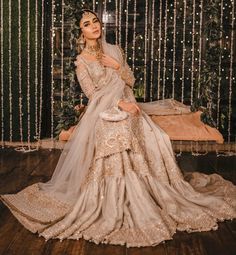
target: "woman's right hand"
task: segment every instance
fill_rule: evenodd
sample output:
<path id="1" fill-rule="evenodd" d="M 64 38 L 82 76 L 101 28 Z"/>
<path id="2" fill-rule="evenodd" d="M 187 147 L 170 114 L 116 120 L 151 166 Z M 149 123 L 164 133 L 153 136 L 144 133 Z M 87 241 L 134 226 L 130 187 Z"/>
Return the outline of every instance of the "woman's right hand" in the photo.
<path id="1" fill-rule="evenodd" d="M 139 107 L 136 103 L 131 102 L 127 102 L 122 100 L 121 101 L 120 100 L 118 104 L 119 108 L 120 108 L 125 111 L 130 113 L 136 115 L 140 114 L 141 111 Z"/>

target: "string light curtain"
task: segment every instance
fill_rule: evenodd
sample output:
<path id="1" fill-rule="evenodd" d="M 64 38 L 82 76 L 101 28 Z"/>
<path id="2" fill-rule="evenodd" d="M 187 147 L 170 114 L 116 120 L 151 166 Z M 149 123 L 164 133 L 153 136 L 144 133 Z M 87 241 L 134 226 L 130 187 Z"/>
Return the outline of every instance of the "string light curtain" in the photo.
<path id="1" fill-rule="evenodd" d="M 11 1 L 0 0 L 0 18 L 1 24 L 0 51 L 1 69 L 0 106 L 1 142 L 8 141 L 25 141 L 29 143 L 40 138 L 42 129 L 44 100 L 49 100 L 48 119 L 50 120 L 48 125 L 49 137 L 54 140 L 58 106 L 62 107 L 64 103 L 65 82 L 67 78 L 65 67 L 70 64 L 71 58 L 69 54 L 68 43 L 71 48 L 68 21 L 64 18 L 67 1 L 44 1 L 26 0 Z M 97 12 L 102 17 L 107 40 L 113 43 L 119 43 L 124 50 L 128 62 L 135 73 L 136 81 L 134 92 L 138 101 L 151 101 L 164 98 L 172 98 L 187 104 L 193 103 L 200 95 L 201 85 L 200 81 L 206 55 L 206 39 L 205 32 L 207 16 L 205 5 L 210 1 L 202 0 L 187 1 L 189 0 L 160 1 L 154 0 L 137 1 L 133 0 L 119 0 L 87 1 L 81 1 L 81 8 L 89 8 Z M 222 38 L 219 43 L 222 52 L 217 65 L 219 75 L 216 101 L 217 107 L 217 127 L 221 129 L 220 115 L 225 114 L 224 130 L 226 139 L 231 142 L 235 134 L 235 100 L 236 96 L 235 75 L 235 0 L 218 0 L 219 20 Z M 45 99 L 44 68 L 45 63 L 43 58 L 45 38 L 44 29 L 50 19 L 50 26 L 51 82 L 46 88 L 50 90 Z M 51 6 L 47 18 L 44 14 L 45 3 Z"/>
<path id="2" fill-rule="evenodd" d="M 42 42 L 39 38 L 43 37 L 40 29 L 43 17 L 42 8 L 42 0 L 37 1 L 31 0 L 24 1 L 20 0 L 15 1 L 11 0 L 0 0 L 0 17 L 1 35 L 0 43 L 1 55 L 0 64 L 1 68 L 0 87 L 0 107 L 1 105 L 0 118 L 1 129 L 0 137 L 2 148 L 5 141 L 13 142 L 16 141 L 25 142 L 30 148 L 30 143 L 39 138 L 40 122 L 40 106 L 39 101 L 42 100 L 42 93 L 40 96 L 40 86 L 42 86 L 40 79 L 40 67 L 43 65 L 40 50 L 42 46 Z"/>
<path id="3" fill-rule="evenodd" d="M 224 135 L 227 141 L 234 141 L 236 126 L 235 110 L 236 106 L 235 98 L 236 94 L 235 77 L 236 73 L 235 62 L 235 35 L 234 31 L 235 23 L 235 1 L 231 0 L 220 0 L 212 2 L 204 0 L 161 1 L 153 0 L 139 1 L 131 0 L 127 1 L 117 0 L 115 1 L 106 1 L 106 11 L 114 17 L 106 23 L 106 28 L 107 40 L 113 43 L 119 43 L 125 51 L 127 59 L 135 74 L 136 80 L 136 85 L 134 90 L 137 100 L 142 101 L 151 101 L 159 99 L 172 98 L 189 105 L 193 104 L 197 98 L 201 97 L 201 83 L 202 75 L 205 71 L 204 66 L 206 59 L 206 43 L 208 39 L 205 30 L 207 26 L 208 15 L 206 6 L 210 4 L 219 10 L 219 17 L 218 24 L 221 30 L 222 39 L 217 43 L 220 45 L 222 58 L 216 63 L 219 75 L 218 84 L 215 91 L 217 95 L 215 99 L 216 107 L 216 125 Z M 225 117 L 220 121 L 220 115 Z"/>
<path id="4" fill-rule="evenodd" d="M 4 28 L 3 23 L 3 0 L 1 0 L 0 5 L 1 8 L 0 13 L 1 34 L 0 32 L 1 39 L 0 41 L 1 61 L 1 96 L 1 143 L 3 144 L 5 140 L 5 132 L 4 121 L 5 117 L 4 112 L 4 102 L 3 102 L 5 94 L 4 93 L 4 87 L 3 89 L 4 80 L 3 76 L 4 70 L 4 63 L 3 65 L 4 57 L 3 39 Z"/>
<path id="5" fill-rule="evenodd" d="M 230 48 L 230 53 L 228 57 L 230 57 L 229 77 L 229 96 L 228 103 L 229 101 L 228 110 L 228 141 L 230 141 L 231 137 L 231 131 L 232 133 L 231 127 L 232 109 L 232 103 L 233 87 L 232 87 L 234 82 L 235 85 L 235 76 L 234 76 L 233 75 L 233 62 L 235 59 L 234 57 L 236 54 L 233 49 L 234 49 L 235 37 L 234 37 L 235 19 L 235 1 L 233 0 L 231 0 L 231 4 L 232 8 L 230 13 L 231 15 L 231 29 Z M 235 75 L 235 72 L 234 74 Z"/>

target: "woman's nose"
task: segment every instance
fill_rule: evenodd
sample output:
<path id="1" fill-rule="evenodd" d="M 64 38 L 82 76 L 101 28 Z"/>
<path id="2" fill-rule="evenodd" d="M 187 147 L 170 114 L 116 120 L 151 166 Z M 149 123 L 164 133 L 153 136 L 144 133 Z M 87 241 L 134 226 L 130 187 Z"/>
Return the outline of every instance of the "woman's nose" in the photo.
<path id="1" fill-rule="evenodd" d="M 95 28 L 97 28 L 97 24 L 95 23 L 93 23 L 92 27 Z"/>

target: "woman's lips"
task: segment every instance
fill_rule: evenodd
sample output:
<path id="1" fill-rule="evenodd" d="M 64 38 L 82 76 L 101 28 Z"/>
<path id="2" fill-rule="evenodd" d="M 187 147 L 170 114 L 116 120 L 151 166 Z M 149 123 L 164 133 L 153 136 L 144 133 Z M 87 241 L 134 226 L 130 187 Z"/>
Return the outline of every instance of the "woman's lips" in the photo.
<path id="1" fill-rule="evenodd" d="M 97 30 L 92 33 L 99 33 L 99 30 Z"/>

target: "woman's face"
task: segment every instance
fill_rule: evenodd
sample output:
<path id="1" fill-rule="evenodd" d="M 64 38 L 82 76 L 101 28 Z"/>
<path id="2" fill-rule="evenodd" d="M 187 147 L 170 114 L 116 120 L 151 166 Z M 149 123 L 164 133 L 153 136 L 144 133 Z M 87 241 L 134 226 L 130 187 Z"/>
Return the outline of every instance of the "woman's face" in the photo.
<path id="1" fill-rule="evenodd" d="M 80 22 L 80 27 L 85 38 L 86 39 L 97 39 L 100 37 L 101 33 L 101 25 L 98 18 L 92 13 L 90 12 L 85 12 L 87 13 L 83 15 L 83 17 Z"/>

